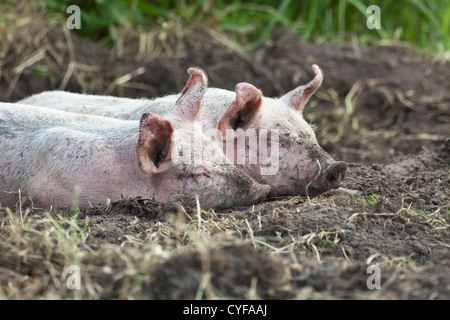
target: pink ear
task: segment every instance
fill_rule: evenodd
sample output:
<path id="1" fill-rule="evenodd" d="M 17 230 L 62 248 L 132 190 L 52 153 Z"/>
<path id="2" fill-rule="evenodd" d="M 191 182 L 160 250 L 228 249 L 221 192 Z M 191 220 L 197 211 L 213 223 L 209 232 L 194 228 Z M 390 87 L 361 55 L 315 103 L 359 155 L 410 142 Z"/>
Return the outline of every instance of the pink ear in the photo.
<path id="1" fill-rule="evenodd" d="M 156 115 L 149 113 L 144 113 L 140 121 L 139 138 L 136 149 L 136 153 L 141 171 L 147 174 L 156 174 L 164 171 L 171 165 L 171 153 L 173 146 L 171 138 L 174 130 L 171 124 L 168 120 L 163 119 Z"/>
<path id="2" fill-rule="evenodd" d="M 219 122 L 218 127 L 222 134 L 224 140 L 226 136 L 226 130 L 229 129 L 236 130 L 240 128 L 244 130 L 254 121 L 260 117 L 260 112 L 262 101 L 262 92 L 252 85 L 247 83 L 241 83 L 236 86 L 236 99 L 231 104 Z"/>
<path id="3" fill-rule="evenodd" d="M 189 80 L 176 103 L 177 112 L 182 119 L 191 120 L 195 119 L 202 105 L 203 97 L 208 85 L 208 80 L 206 74 L 202 69 L 198 68 L 189 68 L 188 72 L 190 76 Z"/>
<path id="4" fill-rule="evenodd" d="M 323 75 L 320 69 L 317 65 L 313 65 L 312 68 L 315 74 L 315 78 L 311 81 L 305 86 L 300 86 L 286 94 L 282 97 L 280 99 L 285 103 L 297 111 L 302 112 L 306 105 L 309 99 L 320 87 L 322 83 L 323 79 Z"/>

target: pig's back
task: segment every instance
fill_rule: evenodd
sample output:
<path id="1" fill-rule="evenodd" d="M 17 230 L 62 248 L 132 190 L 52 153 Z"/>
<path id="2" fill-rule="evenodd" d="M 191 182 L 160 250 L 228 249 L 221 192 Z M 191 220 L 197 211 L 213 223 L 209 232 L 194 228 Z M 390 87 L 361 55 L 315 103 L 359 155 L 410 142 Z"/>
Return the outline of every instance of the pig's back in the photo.
<path id="1" fill-rule="evenodd" d="M 223 115 L 230 105 L 236 98 L 236 93 L 232 91 L 216 88 L 209 88 L 206 92 L 204 98 L 203 109 L 204 113 L 220 115 Z"/>
<path id="2" fill-rule="evenodd" d="M 102 115 L 100 116 L 112 117 L 127 120 L 139 120 L 145 112 L 153 113 L 159 116 L 163 117 L 172 113 L 175 103 L 178 98 L 178 94 L 171 95 L 158 98 L 152 100 L 148 99 L 135 99 L 107 96 L 82 94 L 60 91 L 46 91 L 17 102 L 23 104 L 28 104 L 58 110 L 83 114 Z"/>
<path id="3" fill-rule="evenodd" d="M 153 99 L 137 99 L 123 98 L 108 96 L 81 94 L 61 91 L 47 91 L 16 102 L 20 104 L 28 104 L 58 110 L 83 114 L 91 114 L 130 120 L 139 120 L 144 112 L 150 112 L 162 117 L 170 117 L 174 110 L 175 104 L 179 97 L 179 93 Z M 235 92 L 216 88 L 208 88 L 203 99 L 203 104 L 201 112 L 203 118 L 207 118 L 214 119 L 223 114 L 235 98 Z"/>
<path id="4" fill-rule="evenodd" d="M 80 128 L 80 130 L 86 130 L 90 128 L 99 130 L 103 129 L 131 127 L 138 127 L 138 122 L 99 116 L 99 115 L 73 113 L 58 109 L 54 109 L 33 105 L 13 103 L 0 103 L 0 120 L 2 127 L 21 128 L 31 128 L 36 130 L 47 127 L 63 126 L 67 127 Z"/>

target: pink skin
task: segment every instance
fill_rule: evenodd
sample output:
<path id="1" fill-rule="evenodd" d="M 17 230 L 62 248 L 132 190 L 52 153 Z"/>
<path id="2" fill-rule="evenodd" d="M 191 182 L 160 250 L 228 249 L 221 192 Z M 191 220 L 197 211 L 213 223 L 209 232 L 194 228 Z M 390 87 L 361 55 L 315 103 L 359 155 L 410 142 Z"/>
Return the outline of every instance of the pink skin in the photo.
<path id="1" fill-rule="evenodd" d="M 241 83 L 236 86 L 235 92 L 214 88 L 208 88 L 203 98 L 202 114 L 197 117 L 206 136 L 215 136 L 218 130 L 223 138 L 215 139 L 230 159 L 243 171 L 260 183 L 271 185 L 274 195 L 295 195 L 300 194 L 317 195 L 331 189 L 338 188 L 345 177 L 346 167 L 343 162 L 337 162 L 320 147 L 311 126 L 304 120 L 302 113 L 309 99 L 322 84 L 323 76 L 319 67 L 313 64 L 314 79 L 307 84 L 296 88 L 278 99 L 264 97 L 259 89 L 248 83 Z M 174 112 L 173 104 L 181 98 L 177 95 L 167 96 L 152 100 L 141 99 L 137 100 L 121 98 L 75 94 L 55 91 L 38 94 L 21 102 L 74 112 L 97 114 L 125 119 L 139 119 L 144 112 L 151 112 L 166 117 Z M 278 165 L 279 169 L 275 174 L 267 175 L 261 171 L 264 166 L 259 160 L 256 164 L 241 164 L 237 162 L 235 141 L 251 131 L 268 130 L 273 137 L 278 133 L 279 139 L 276 146 L 270 143 L 267 147 L 269 151 L 279 152 Z M 226 153 L 226 145 L 229 145 L 235 153 Z M 227 136 L 227 130 L 233 133 Z M 244 147 L 250 147 L 248 142 Z"/>
<path id="2" fill-rule="evenodd" d="M 0 142 L 0 203 L 5 206 L 13 206 L 18 200 L 17 194 L 7 192 L 20 190 L 31 195 L 36 207 L 66 207 L 75 204 L 82 208 L 102 203 L 108 198 L 114 201 L 123 198 L 140 196 L 166 202 L 174 194 L 185 194 L 186 204 L 190 206 L 195 205 L 194 195 L 198 194 L 201 205 L 206 208 L 212 207 L 221 208 L 237 205 L 248 205 L 263 200 L 271 188 L 267 186 L 261 186 L 230 163 L 216 164 L 212 163 L 180 165 L 172 164 L 165 170 L 149 175 L 136 151 L 139 146 L 139 123 L 135 121 L 126 121 L 93 116 L 78 115 L 25 105 L 9 104 L 0 104 L 0 124 L 8 126 L 9 130 L 3 130 L 7 126 L 0 126 L 1 137 Z M 142 128 L 146 119 L 161 126 L 166 125 L 165 120 L 153 115 L 145 115 L 141 124 Z M 151 136 L 143 144 L 158 152 L 160 143 Z M 182 134 L 183 128 L 173 130 L 176 141 L 178 132 Z M 162 137 L 156 131 L 153 137 Z M 170 144 L 172 138 L 168 137 Z"/>
<path id="3" fill-rule="evenodd" d="M 236 86 L 236 99 L 230 105 L 225 113 L 221 118 L 218 124 L 218 129 L 222 134 L 222 136 L 225 140 L 226 134 L 226 130 L 232 129 L 233 130 L 239 129 L 244 130 L 248 129 L 251 124 L 256 120 L 260 118 L 261 114 L 260 110 L 262 102 L 262 95 L 261 91 L 246 83 L 241 83 Z"/>
<path id="4" fill-rule="evenodd" d="M 166 202 L 173 195 L 184 194 L 186 205 L 195 205 L 196 193 L 203 208 L 224 208 L 237 205 L 249 205 L 263 200 L 271 188 L 260 185 L 233 165 L 213 142 L 209 141 L 217 150 L 213 154 L 202 154 L 202 164 L 174 163 L 174 150 L 178 150 L 197 133 L 195 118 L 200 109 L 207 81 L 203 71 L 196 69 L 189 69 L 191 77 L 185 90 L 175 106 L 180 111 L 174 113 L 171 120 L 146 112 L 139 121 L 128 121 L 90 115 L 81 115 L 27 105 L 0 103 L 0 204 L 12 207 L 18 200 L 16 193 L 8 193 L 20 190 L 31 195 L 35 206 L 48 208 L 49 206 L 62 207 L 74 205 L 83 208 L 102 203 L 108 198 L 114 201 L 123 198 L 140 196 Z M 207 137 L 202 137 L 202 144 L 208 143 Z"/>
<path id="5" fill-rule="evenodd" d="M 316 196 L 330 189 L 338 188 L 345 176 L 345 165 L 341 162 L 337 162 L 318 145 L 313 134 L 302 131 L 283 132 L 282 128 L 275 128 L 279 137 L 279 152 L 280 156 L 277 174 L 271 175 L 267 175 L 261 174 L 261 162 L 258 157 L 256 164 L 251 164 L 247 157 L 244 164 L 237 164 L 236 156 L 237 154 L 237 143 L 234 143 L 234 162 L 238 168 L 247 173 L 257 181 L 263 184 L 268 184 L 272 186 L 271 196 L 281 196 L 297 194 L 301 194 L 311 196 Z M 260 117 L 257 123 L 252 124 L 257 128 L 263 126 L 258 122 L 264 122 L 264 118 Z M 337 168 L 339 172 L 331 174 L 329 168 Z M 270 154 L 271 150 L 269 145 L 268 151 Z M 225 153 L 227 147 L 223 147 Z M 246 142 L 246 147 L 250 144 Z"/>
<path id="6" fill-rule="evenodd" d="M 231 129 L 235 132 L 234 138 L 239 139 L 241 135 L 253 129 L 258 130 L 268 127 L 273 134 L 278 134 L 279 152 L 279 169 L 275 175 L 267 175 L 261 174 L 261 167 L 259 159 L 257 164 L 250 164 L 247 158 L 246 164 L 236 164 L 240 168 L 261 183 L 272 185 L 272 195 L 282 196 L 299 194 L 315 196 L 331 189 L 338 188 L 345 177 L 346 169 L 345 163 L 336 161 L 318 145 L 313 129 L 303 118 L 302 113 L 309 99 L 321 85 L 323 80 L 322 72 L 318 66 L 313 65 L 313 69 L 316 75 L 307 85 L 296 88 L 279 99 L 262 97 L 261 91 L 247 83 L 241 83 L 236 86 L 236 97 L 220 120 L 217 125 L 224 141 L 230 144 L 230 136 L 226 136 L 225 131 Z M 250 147 L 248 142 L 245 147 Z M 234 163 L 238 163 L 234 157 Z"/>

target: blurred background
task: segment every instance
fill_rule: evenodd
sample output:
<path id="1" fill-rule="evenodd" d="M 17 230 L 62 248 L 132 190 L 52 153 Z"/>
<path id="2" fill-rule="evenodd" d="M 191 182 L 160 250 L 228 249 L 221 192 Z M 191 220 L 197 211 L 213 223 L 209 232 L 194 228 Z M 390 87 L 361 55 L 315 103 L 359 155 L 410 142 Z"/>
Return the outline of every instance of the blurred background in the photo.
<path id="1" fill-rule="evenodd" d="M 130 32 L 145 32 L 155 36 L 154 31 L 163 28 L 167 32 L 174 31 L 178 27 L 187 28 L 200 25 L 226 35 L 230 40 L 246 48 L 254 48 L 269 39 L 275 29 L 279 27 L 287 28 L 305 41 L 322 42 L 326 41 L 339 42 L 353 40 L 363 44 L 385 44 L 392 41 L 408 43 L 416 47 L 441 53 L 450 49 L 450 3 L 446 0 L 427 1 L 423 0 L 395 0 L 373 1 L 349 0 L 320 0 L 240 1 L 202 0 L 160 1 L 128 0 L 86 0 L 82 1 L 62 0 L 44 0 L 46 17 L 63 21 L 67 18 L 66 9 L 69 5 L 78 5 L 82 10 L 81 20 L 83 26 L 77 33 L 84 37 L 109 43 L 117 39 L 116 27 L 124 28 Z M 373 30 L 366 27 L 367 18 L 376 12 L 368 11 L 370 5 L 377 5 L 380 9 L 380 20 L 382 28 Z"/>
<path id="2" fill-rule="evenodd" d="M 387 163 L 397 156 L 420 152 L 425 148 L 432 150 L 450 136 L 450 33 L 450 2 L 442 0 L 426 1 L 387 0 L 381 1 L 337 0 L 223 1 L 201 0 L 159 1 L 125 0 L 21 0 L 1 0 L 0 5 L 0 101 L 15 101 L 44 90 L 59 90 L 140 98 L 151 98 L 181 91 L 188 77 L 186 71 L 189 66 L 201 66 L 209 74 L 210 86 L 233 90 L 238 82 L 249 82 L 260 88 L 265 96 L 279 96 L 313 79 L 311 65 L 315 63 L 322 68 L 325 78 L 322 87 L 311 100 L 304 113 L 305 119 L 316 125 L 318 139 L 325 149 L 341 160 L 369 163 Z M 67 24 L 77 17 L 67 9 L 71 4 L 79 7 L 80 29 L 69 29 Z M 380 12 L 368 10 L 370 5 L 376 5 Z"/>

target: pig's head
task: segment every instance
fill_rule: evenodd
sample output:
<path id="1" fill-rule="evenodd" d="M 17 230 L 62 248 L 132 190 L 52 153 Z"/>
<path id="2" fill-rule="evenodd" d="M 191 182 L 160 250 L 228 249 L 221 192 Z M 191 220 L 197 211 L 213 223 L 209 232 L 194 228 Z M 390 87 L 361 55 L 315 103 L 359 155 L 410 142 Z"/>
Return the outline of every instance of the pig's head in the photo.
<path id="1" fill-rule="evenodd" d="M 140 122 L 139 137 L 136 152 L 139 168 L 142 173 L 151 176 L 151 181 L 156 185 L 161 199 L 165 202 L 171 195 L 183 194 L 188 205 L 195 205 L 195 194 L 199 197 L 200 204 L 204 207 L 222 208 L 237 205 L 249 205 L 263 200 L 270 190 L 270 186 L 260 184 L 234 166 L 226 157 L 216 143 L 203 134 L 200 124 L 196 119 L 202 105 L 203 96 L 207 87 L 207 77 L 201 69 L 195 68 L 189 68 L 190 78 L 180 97 L 177 101 L 173 113 L 165 119 L 150 113 L 145 113 L 142 117 Z"/>
<path id="2" fill-rule="evenodd" d="M 323 80 L 322 72 L 317 65 L 312 65 L 316 77 L 306 85 L 298 87 L 278 99 L 263 97 L 261 91 L 247 83 L 241 83 L 236 86 L 236 98 L 222 117 L 218 125 L 218 129 L 227 145 L 231 140 L 234 145 L 235 163 L 259 182 L 269 184 L 272 188 L 272 194 L 277 196 L 304 194 L 311 196 L 316 196 L 328 190 L 337 188 L 341 185 L 346 173 L 346 164 L 342 162 L 337 162 L 326 152 L 319 145 L 312 127 L 304 119 L 302 113 L 309 99 L 321 85 Z M 236 155 L 240 151 L 236 141 L 246 136 L 245 146 L 247 151 L 245 163 L 239 162 Z M 257 161 L 251 162 L 249 154 L 253 147 L 257 149 Z M 252 141 L 250 132 L 254 132 L 258 138 Z M 265 160 L 269 154 L 270 161 Z"/>

